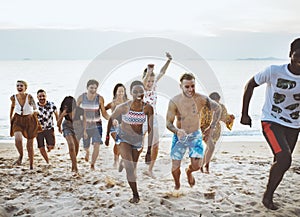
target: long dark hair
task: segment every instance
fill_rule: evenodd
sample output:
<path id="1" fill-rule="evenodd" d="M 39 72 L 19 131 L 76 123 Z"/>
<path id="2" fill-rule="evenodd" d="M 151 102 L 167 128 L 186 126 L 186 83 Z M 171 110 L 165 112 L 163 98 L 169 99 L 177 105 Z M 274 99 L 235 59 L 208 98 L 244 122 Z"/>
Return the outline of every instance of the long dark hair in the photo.
<path id="1" fill-rule="evenodd" d="M 125 101 L 128 100 L 127 94 L 126 91 L 126 87 L 121 83 L 117 83 L 114 88 L 113 91 L 113 99 L 116 99 L 116 94 L 119 87 L 123 87 L 124 89 L 124 97 L 123 97 Z"/>
<path id="2" fill-rule="evenodd" d="M 66 96 L 62 102 L 61 104 L 60 111 L 61 112 L 63 112 L 67 107 L 67 113 L 71 113 L 77 106 L 76 105 L 76 101 L 74 97 L 70 96 Z M 72 121 L 71 117 L 68 116 L 70 115 L 66 115 L 65 118 L 67 120 Z"/>

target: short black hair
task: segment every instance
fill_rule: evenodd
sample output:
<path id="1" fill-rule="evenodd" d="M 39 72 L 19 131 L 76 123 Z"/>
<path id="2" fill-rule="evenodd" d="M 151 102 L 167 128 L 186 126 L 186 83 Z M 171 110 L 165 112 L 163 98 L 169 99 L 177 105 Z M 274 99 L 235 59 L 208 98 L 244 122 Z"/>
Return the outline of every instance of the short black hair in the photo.
<path id="1" fill-rule="evenodd" d="M 132 90 L 133 86 L 140 85 L 144 87 L 144 85 L 141 81 L 137 80 L 136 80 L 132 82 L 130 86 L 130 92 Z"/>
<path id="2" fill-rule="evenodd" d="M 291 44 L 290 47 L 290 57 L 292 53 L 298 49 L 300 49 L 300 38 L 295 39 Z"/>
<path id="3" fill-rule="evenodd" d="M 46 93 L 46 91 L 42 89 L 40 89 L 37 91 L 37 95 L 40 93 Z"/>

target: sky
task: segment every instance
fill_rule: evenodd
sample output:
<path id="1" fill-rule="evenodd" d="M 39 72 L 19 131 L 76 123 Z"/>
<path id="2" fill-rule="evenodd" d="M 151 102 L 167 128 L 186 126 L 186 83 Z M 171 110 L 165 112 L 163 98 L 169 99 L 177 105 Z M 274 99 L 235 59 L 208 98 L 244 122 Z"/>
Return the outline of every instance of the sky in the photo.
<path id="1" fill-rule="evenodd" d="M 10 51 L 6 54 L 0 54 L 1 59 L 34 57 L 32 58 L 56 58 L 62 58 L 66 57 L 75 58 L 91 57 L 100 51 L 116 43 L 132 38 L 149 36 L 170 38 L 184 43 L 198 50 L 202 50 L 203 55 L 209 58 L 238 58 L 274 56 L 280 58 L 287 58 L 288 48 L 291 41 L 300 35 L 300 0 L 279 1 L 275 0 L 208 0 L 154 0 L 150 1 L 138 0 L 112 0 L 108 1 L 98 0 L 87 0 L 83 1 L 73 0 L 43 0 L 12 0 L 8 1 L 0 0 L 0 45 Z M 65 50 L 72 50 L 72 52 L 54 52 L 53 45 L 59 47 L 65 46 Z M 76 47 L 83 41 L 90 41 L 92 45 L 88 45 Z M 74 55 L 74 51 L 81 52 L 82 56 Z M 69 37 L 70 32 L 74 34 L 74 37 Z M 91 46 L 88 52 L 82 52 Z M 94 50 L 90 49 L 94 45 Z"/>

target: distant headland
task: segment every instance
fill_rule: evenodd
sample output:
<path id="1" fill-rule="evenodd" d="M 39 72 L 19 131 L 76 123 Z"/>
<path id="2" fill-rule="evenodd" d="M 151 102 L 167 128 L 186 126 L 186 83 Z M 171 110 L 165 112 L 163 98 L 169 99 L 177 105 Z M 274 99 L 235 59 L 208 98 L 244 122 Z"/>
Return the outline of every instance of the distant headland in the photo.
<path id="1" fill-rule="evenodd" d="M 239 58 L 235 60 L 253 60 L 257 61 L 260 60 L 264 61 L 269 60 L 287 60 L 282 58 L 270 57 L 258 58 L 254 57 L 256 58 Z"/>

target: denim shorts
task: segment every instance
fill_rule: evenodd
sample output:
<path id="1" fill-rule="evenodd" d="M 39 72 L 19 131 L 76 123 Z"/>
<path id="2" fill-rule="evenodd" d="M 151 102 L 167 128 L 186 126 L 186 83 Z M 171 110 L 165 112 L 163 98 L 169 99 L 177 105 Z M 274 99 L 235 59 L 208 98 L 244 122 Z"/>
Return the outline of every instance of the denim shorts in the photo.
<path id="1" fill-rule="evenodd" d="M 101 123 L 97 123 L 96 126 L 97 127 L 86 129 L 87 135 L 88 133 L 88 138 L 84 139 L 86 138 L 83 139 L 83 144 L 84 148 L 89 148 L 90 146 L 91 140 L 92 142 L 92 144 L 97 143 L 103 144 L 102 138 L 102 134 L 103 128 L 102 130 L 102 125 Z"/>

